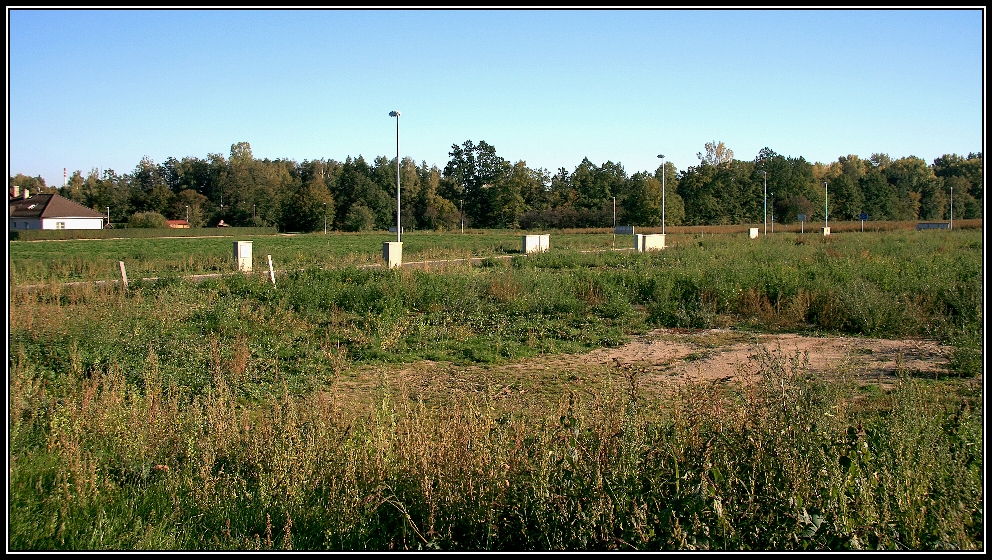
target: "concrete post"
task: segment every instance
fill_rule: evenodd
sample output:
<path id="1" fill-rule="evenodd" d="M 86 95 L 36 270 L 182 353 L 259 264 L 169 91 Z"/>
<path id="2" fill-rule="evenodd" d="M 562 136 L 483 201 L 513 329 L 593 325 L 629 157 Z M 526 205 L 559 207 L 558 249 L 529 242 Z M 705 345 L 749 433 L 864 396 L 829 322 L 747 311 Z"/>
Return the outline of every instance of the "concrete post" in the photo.
<path id="1" fill-rule="evenodd" d="M 252 241 L 235 241 L 233 244 L 233 249 L 235 264 L 235 268 L 240 271 L 249 273 L 252 272 Z"/>
<path id="2" fill-rule="evenodd" d="M 401 266 L 402 262 L 402 242 L 383 242 L 383 259 L 389 269 Z"/>

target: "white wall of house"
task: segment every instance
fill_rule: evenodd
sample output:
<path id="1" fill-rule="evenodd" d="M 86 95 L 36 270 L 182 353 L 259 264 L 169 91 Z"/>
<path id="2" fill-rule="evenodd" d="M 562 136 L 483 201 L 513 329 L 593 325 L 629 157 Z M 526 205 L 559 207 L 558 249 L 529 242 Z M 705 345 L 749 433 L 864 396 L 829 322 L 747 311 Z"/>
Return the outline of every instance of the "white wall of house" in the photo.
<path id="1" fill-rule="evenodd" d="M 103 218 L 43 218 L 42 225 L 43 229 L 71 229 L 75 230 L 84 229 L 103 229 Z"/>
<path id="2" fill-rule="evenodd" d="M 104 223 L 104 218 L 46 218 L 42 219 L 32 218 L 13 218 L 9 218 L 10 230 L 36 230 L 40 229 L 51 230 L 64 229 L 68 230 L 91 229 L 103 229 Z"/>

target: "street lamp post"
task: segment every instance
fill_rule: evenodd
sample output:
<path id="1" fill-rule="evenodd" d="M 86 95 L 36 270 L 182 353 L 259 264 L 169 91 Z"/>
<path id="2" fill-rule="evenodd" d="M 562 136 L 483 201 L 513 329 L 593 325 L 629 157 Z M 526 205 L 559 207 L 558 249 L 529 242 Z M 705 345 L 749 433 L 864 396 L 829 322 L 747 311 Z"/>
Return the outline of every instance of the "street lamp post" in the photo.
<path id="1" fill-rule="evenodd" d="M 770 194 L 772 202 L 771 207 L 771 233 L 774 234 L 774 192 L 771 192 Z"/>
<path id="2" fill-rule="evenodd" d="M 460 218 L 461 232 L 463 235 L 464 231 L 464 222 L 463 205 L 463 201 L 464 200 L 460 199 Z"/>
<path id="3" fill-rule="evenodd" d="M 761 171 L 764 177 L 764 228 L 763 233 L 766 237 L 767 233 L 767 171 Z"/>
<path id="4" fill-rule="evenodd" d="M 401 213 L 400 204 L 400 151 L 399 128 L 399 118 L 402 114 L 398 111 L 391 111 L 388 116 L 396 117 L 396 136 L 397 154 L 396 158 L 397 168 L 397 227 L 397 242 L 401 242 L 401 222 L 400 217 Z"/>
<path id="5" fill-rule="evenodd" d="M 110 224 L 110 206 L 106 207 L 107 211 L 107 225 L 109 228 Z"/>
<path id="6" fill-rule="evenodd" d="M 189 224 L 189 207 L 190 206 L 186 205 L 186 217 L 187 227 Z"/>
<path id="7" fill-rule="evenodd" d="M 326 214 L 327 204 L 325 201 L 323 204 L 324 224 L 324 233 L 326 236 L 327 230 L 327 219 Z"/>
<path id="8" fill-rule="evenodd" d="M 953 229 L 953 186 L 951 186 L 950 189 L 950 220 L 949 229 Z"/>
<path id="9" fill-rule="evenodd" d="M 613 200 L 613 248 L 615 251 L 616 224 L 616 198 L 614 195 Z"/>
<path id="10" fill-rule="evenodd" d="M 663 153 L 656 156 L 662 160 L 662 176 L 663 182 L 662 213 L 662 234 L 665 235 L 665 224 L 666 222 L 665 215 L 665 163 Z"/>
<path id="11" fill-rule="evenodd" d="M 828 182 L 824 180 L 823 185 L 824 183 L 825 193 L 825 228 L 829 227 L 828 226 L 828 209 L 827 194 Z"/>

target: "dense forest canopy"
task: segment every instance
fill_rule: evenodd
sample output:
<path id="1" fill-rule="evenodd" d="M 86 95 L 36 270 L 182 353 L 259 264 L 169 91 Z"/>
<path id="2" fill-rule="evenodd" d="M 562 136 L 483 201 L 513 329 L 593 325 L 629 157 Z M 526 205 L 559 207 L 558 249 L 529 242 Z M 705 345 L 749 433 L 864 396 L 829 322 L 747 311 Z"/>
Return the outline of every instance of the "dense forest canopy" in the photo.
<path id="1" fill-rule="evenodd" d="M 781 223 L 795 222 L 802 213 L 810 223 L 822 220 L 827 209 L 830 220 L 855 220 L 864 212 L 873 220 L 947 220 L 953 192 L 954 218 L 982 218 L 982 153 L 946 154 L 930 164 L 915 156 L 894 159 L 878 152 L 865 159 L 850 154 L 826 165 L 762 149 L 752 161 L 738 160 L 723 142 L 706 143 L 698 165 L 679 171 L 667 160 L 652 172 L 643 171 L 628 175 L 619 161 L 596 164 L 585 157 L 571 172 L 563 167 L 554 172 L 529 168 L 524 160 L 512 163 L 499 156 L 491 143 L 467 141 L 453 145 L 443 170 L 404 157 L 401 162 L 401 217 L 404 229 L 449 230 L 465 227 L 542 229 L 547 228 L 612 227 L 615 213 L 617 225 L 659 226 L 662 220 L 662 200 L 666 225 L 709 225 L 759 223 L 765 220 L 766 191 L 768 218 Z M 368 163 L 363 157 L 307 161 L 255 159 L 247 142 L 232 144 L 229 157 L 213 153 L 202 159 L 196 157 L 172 158 L 157 164 L 145 156 L 131 173 L 75 171 L 62 187 L 48 187 L 42 177 L 10 176 L 9 185 L 28 189 L 33 193 L 55 192 L 103 213 L 109 206 L 111 222 L 127 222 L 137 214 L 157 213 L 169 219 L 187 219 L 193 227 L 215 226 L 220 220 L 233 226 L 271 226 L 283 231 L 306 232 L 329 229 L 345 231 L 385 230 L 396 223 L 396 159 L 380 156 Z"/>

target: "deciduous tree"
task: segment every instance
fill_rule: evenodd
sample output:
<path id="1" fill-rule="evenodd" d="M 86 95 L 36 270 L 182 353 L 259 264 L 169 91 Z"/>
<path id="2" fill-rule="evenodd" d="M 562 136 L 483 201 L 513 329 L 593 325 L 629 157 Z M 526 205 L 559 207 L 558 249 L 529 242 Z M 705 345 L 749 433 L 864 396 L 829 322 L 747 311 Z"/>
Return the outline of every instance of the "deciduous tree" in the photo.
<path id="1" fill-rule="evenodd" d="M 323 181 L 318 177 L 314 177 L 298 189 L 284 209 L 283 223 L 286 230 L 292 231 L 311 232 L 323 229 L 326 217 L 328 227 L 332 227 L 332 219 L 335 214 L 334 200 Z"/>
<path id="2" fill-rule="evenodd" d="M 454 229 L 460 225 L 459 210 L 454 202 L 443 197 L 440 193 L 442 186 L 442 179 L 440 170 L 434 166 L 428 168 L 424 162 L 418 170 L 421 187 L 415 205 L 418 218 L 418 224 L 422 229 L 437 230 L 442 230 Z"/>
<path id="3" fill-rule="evenodd" d="M 185 189 L 176 196 L 173 202 L 170 213 L 173 219 L 187 219 L 190 226 L 197 228 L 205 226 L 205 209 L 209 201 L 206 197 L 198 193 L 192 189 Z M 188 219 L 187 217 L 187 208 L 188 210 Z"/>
<path id="4" fill-rule="evenodd" d="M 732 150 L 725 146 L 723 141 L 718 142 L 714 141 L 705 143 L 705 152 L 696 153 L 701 163 L 715 166 L 728 164 L 733 161 L 734 155 Z"/>
<path id="5" fill-rule="evenodd" d="M 465 211 L 477 227 L 492 227 L 496 223 L 495 201 L 497 193 L 494 187 L 508 175 L 511 165 L 496 153 L 495 147 L 481 140 L 478 145 L 468 139 L 460 146 L 453 144 L 449 153 L 450 159 L 444 170 L 444 175 L 452 178 L 461 186 L 465 201 Z"/>

